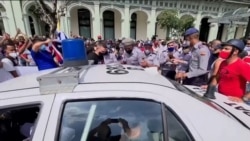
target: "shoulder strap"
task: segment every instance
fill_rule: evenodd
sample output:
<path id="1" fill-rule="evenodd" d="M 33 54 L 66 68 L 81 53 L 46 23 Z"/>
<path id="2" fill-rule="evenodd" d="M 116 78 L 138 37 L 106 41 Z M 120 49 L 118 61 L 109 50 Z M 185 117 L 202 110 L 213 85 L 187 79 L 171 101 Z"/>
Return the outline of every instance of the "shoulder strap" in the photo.
<path id="1" fill-rule="evenodd" d="M 8 57 L 4 57 L 10 60 L 13 64 L 14 66 L 18 66 L 17 60 L 11 57 L 7 56 Z"/>

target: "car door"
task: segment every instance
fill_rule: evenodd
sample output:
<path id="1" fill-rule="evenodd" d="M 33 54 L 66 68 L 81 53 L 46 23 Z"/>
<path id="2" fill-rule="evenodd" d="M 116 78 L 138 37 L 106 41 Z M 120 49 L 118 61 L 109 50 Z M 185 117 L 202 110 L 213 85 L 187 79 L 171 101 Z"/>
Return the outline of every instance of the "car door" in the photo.
<path id="1" fill-rule="evenodd" d="M 169 117 L 163 118 L 163 115 L 170 114 L 165 110 L 166 105 L 161 100 L 162 97 L 145 92 L 117 91 L 91 91 L 83 92 L 61 94 L 57 95 L 52 110 L 44 140 L 49 141 L 61 141 L 100 140 L 100 138 L 94 135 L 98 134 L 107 137 L 108 134 L 110 140 L 119 138 L 142 141 L 176 141 L 168 137 L 167 130 L 172 127 L 167 127 L 168 123 L 174 120 L 167 121 Z M 191 141 L 193 137 L 189 137 L 190 133 L 186 131 L 187 126 L 183 126 L 183 122 L 179 125 L 180 120 L 178 118 L 178 122 L 174 122 L 176 129 L 187 136 L 183 135 L 187 138 L 186 141 Z M 132 131 L 130 135 L 127 134 L 127 127 Z"/>
<path id="2" fill-rule="evenodd" d="M 0 102 L 0 126 L 4 127 L 8 129 L 10 129 L 5 132 L 1 129 L 2 136 L 0 135 L 1 137 L 6 136 L 7 141 L 8 140 L 13 137 L 15 137 L 11 141 L 28 139 L 38 141 L 42 141 L 47 124 L 48 119 L 54 98 L 54 95 L 40 95 L 36 96 L 31 96 L 15 98 L 7 99 L 1 99 Z M 11 124 L 11 129 L 9 125 L 9 124 Z M 7 124 L 5 123 L 10 122 Z M 18 91 L 15 92 L 18 93 Z"/>

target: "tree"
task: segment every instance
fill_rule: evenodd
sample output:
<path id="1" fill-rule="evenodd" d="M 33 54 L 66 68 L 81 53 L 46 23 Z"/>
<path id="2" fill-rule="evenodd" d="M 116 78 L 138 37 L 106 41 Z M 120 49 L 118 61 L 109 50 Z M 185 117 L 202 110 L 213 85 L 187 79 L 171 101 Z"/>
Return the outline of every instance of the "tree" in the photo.
<path id="1" fill-rule="evenodd" d="M 176 36 L 180 36 L 185 30 L 191 27 L 193 27 L 193 23 L 195 20 L 192 16 L 186 15 L 180 18 L 179 19 L 177 11 L 171 10 L 165 10 L 159 15 L 158 20 L 158 24 L 160 25 L 161 29 L 167 29 L 167 38 L 169 37 L 170 31 L 172 34 L 176 34 Z"/>
<path id="2" fill-rule="evenodd" d="M 178 26 L 179 20 L 177 11 L 173 10 L 166 10 L 162 12 L 158 17 L 158 24 L 159 24 L 161 29 L 166 29 L 167 31 L 167 39 L 169 36 L 170 32 L 172 29 L 176 29 Z"/>
<path id="3" fill-rule="evenodd" d="M 194 19 L 193 17 L 189 15 L 184 15 L 186 16 L 182 16 L 179 20 L 179 22 L 178 26 L 177 31 L 181 34 L 187 30 L 188 29 L 194 26 L 195 17 Z"/>
<path id="4" fill-rule="evenodd" d="M 52 10 L 45 2 L 45 0 L 35 0 L 36 4 L 36 10 L 34 10 L 35 15 L 37 15 L 40 19 L 42 21 L 49 25 L 50 29 L 50 38 L 54 38 L 55 36 L 55 32 L 57 28 L 58 19 L 59 19 L 58 11 L 62 11 L 72 0 L 64 0 L 64 2 L 58 9 L 58 1 L 56 0 L 49 0 L 49 2 L 52 2 Z"/>

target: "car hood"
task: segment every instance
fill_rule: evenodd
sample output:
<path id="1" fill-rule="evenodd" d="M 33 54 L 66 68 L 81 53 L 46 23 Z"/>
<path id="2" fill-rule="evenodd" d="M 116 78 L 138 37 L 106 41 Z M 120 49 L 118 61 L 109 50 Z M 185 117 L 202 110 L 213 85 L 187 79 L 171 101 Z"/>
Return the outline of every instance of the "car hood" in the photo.
<path id="1" fill-rule="evenodd" d="M 230 101 L 227 96 L 221 94 L 216 92 L 215 95 L 216 99 L 211 99 L 211 101 L 222 108 L 226 111 L 231 115 L 241 122 L 243 124 L 249 128 L 250 130 L 250 106 L 244 103 L 239 103 Z M 192 91 L 199 96 L 203 96 L 205 92 L 205 90 L 199 87 L 195 86 L 185 85 L 185 87 Z"/>

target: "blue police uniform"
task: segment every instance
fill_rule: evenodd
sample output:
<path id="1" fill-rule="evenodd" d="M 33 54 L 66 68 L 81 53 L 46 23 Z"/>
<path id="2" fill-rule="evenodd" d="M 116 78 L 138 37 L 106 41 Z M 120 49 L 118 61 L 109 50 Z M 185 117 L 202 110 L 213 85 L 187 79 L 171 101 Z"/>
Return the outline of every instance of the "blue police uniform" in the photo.
<path id="1" fill-rule="evenodd" d="M 104 64 L 118 63 L 116 62 L 118 62 L 115 54 L 113 53 L 109 53 L 106 55 L 104 55 L 103 59 L 104 57 Z"/>
<path id="2" fill-rule="evenodd" d="M 139 47 L 133 47 L 132 52 L 130 53 L 126 53 L 128 52 L 124 51 L 122 62 L 123 63 L 130 65 L 140 66 L 140 65 L 143 61 L 144 58 L 145 60 L 145 56 L 143 52 L 139 49 L 137 48 Z M 133 39 L 127 38 L 123 40 L 122 43 L 124 46 L 124 50 L 125 48 L 125 46 L 133 46 L 135 43 Z"/>
<path id="3" fill-rule="evenodd" d="M 145 60 L 146 60 L 148 64 L 152 65 L 157 66 L 159 67 L 160 65 L 157 54 L 155 53 L 150 53 L 148 56 L 147 54 Z"/>
<path id="4" fill-rule="evenodd" d="M 198 42 L 192 47 L 191 52 L 191 58 L 189 63 L 189 67 L 187 75 L 187 79 L 182 83 L 189 85 L 193 85 L 200 86 L 206 84 L 208 80 L 208 69 L 207 71 L 210 56 L 210 52 L 207 46 L 202 44 L 202 42 Z M 194 28 L 190 28 L 185 32 L 185 36 L 189 36 L 196 33 L 200 33 L 199 32 L 198 30 Z"/>

